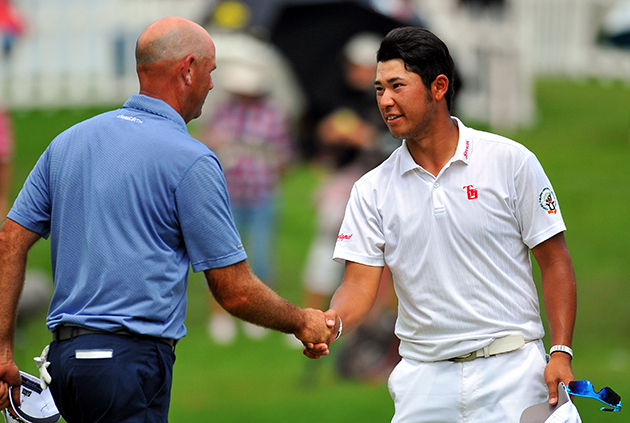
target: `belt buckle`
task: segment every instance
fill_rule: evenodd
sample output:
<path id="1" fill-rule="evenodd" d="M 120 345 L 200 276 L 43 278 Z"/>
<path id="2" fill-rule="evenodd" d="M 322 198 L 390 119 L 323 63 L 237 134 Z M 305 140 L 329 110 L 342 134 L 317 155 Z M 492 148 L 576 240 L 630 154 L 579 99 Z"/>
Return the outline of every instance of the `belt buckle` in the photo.
<path id="1" fill-rule="evenodd" d="M 453 362 L 460 363 L 467 362 L 475 360 L 477 357 L 477 351 L 474 351 L 467 355 L 463 356 L 454 357 L 448 360 Z"/>

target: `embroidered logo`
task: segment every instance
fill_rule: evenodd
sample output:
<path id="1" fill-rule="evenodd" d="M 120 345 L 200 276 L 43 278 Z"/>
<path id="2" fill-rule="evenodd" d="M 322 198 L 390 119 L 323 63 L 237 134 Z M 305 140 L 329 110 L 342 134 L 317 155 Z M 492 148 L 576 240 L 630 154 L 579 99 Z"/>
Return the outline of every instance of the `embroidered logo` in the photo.
<path id="1" fill-rule="evenodd" d="M 469 158 L 468 154 L 469 152 L 470 141 L 468 139 L 466 142 L 465 149 L 463 154 L 467 161 Z"/>
<path id="2" fill-rule="evenodd" d="M 546 187 L 542 190 L 539 196 L 539 203 L 542 208 L 547 211 L 548 214 L 555 214 L 557 211 L 557 206 L 555 196 L 553 192 L 550 188 Z"/>
<path id="3" fill-rule="evenodd" d="M 478 190 L 471 185 L 467 185 L 469 186 L 464 186 L 463 189 L 465 189 L 467 193 L 468 200 L 473 200 L 478 198 Z"/>
<path id="4" fill-rule="evenodd" d="M 139 123 L 143 123 L 143 121 L 142 120 L 132 116 L 129 116 L 121 114 L 122 115 L 118 115 L 117 118 L 126 120 L 132 122 Z"/>
<path id="5" fill-rule="evenodd" d="M 348 235 L 341 233 L 338 236 L 337 240 L 339 241 L 348 240 L 354 235 L 352 234 Z"/>

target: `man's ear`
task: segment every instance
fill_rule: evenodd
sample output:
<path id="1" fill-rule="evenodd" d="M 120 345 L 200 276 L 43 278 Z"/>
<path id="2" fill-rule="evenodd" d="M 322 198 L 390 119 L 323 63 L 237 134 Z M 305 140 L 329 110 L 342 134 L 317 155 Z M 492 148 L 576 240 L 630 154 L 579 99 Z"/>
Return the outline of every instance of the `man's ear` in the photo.
<path id="1" fill-rule="evenodd" d="M 441 74 L 436 77 L 436 78 L 431 85 L 432 95 L 436 101 L 442 100 L 445 96 L 448 90 L 449 82 L 448 78 L 445 75 Z"/>
<path id="2" fill-rule="evenodd" d="M 183 80 L 186 85 L 192 85 L 192 79 L 194 71 L 193 63 L 195 59 L 193 55 L 190 55 L 183 59 L 181 70 L 181 73 Z"/>

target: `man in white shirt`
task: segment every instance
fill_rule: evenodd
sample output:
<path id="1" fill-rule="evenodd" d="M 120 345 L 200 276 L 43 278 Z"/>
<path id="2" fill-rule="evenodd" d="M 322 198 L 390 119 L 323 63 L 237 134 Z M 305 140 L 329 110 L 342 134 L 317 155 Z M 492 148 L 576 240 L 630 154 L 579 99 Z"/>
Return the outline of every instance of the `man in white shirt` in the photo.
<path id="1" fill-rule="evenodd" d="M 552 405 L 558 402 L 557 383 L 573 381 L 571 345 L 576 311 L 575 275 L 563 232 L 566 228 L 552 187 L 536 157 L 521 144 L 496 135 L 470 129 L 451 116 L 454 66 L 446 45 L 429 31 L 417 28 L 396 28 L 385 37 L 377 54 L 376 88 L 378 107 L 393 136 L 404 141 L 391 157 L 356 183 L 347 207 L 333 258 L 346 263 L 344 281 L 334 295 L 327 317 L 335 322 L 339 333 L 356 327 L 373 305 L 383 267 L 390 267 L 399 301 L 396 335 L 400 338 L 402 360 L 389 378 L 389 388 L 396 407 L 393 422 L 450 422 L 517 423 L 524 408 L 548 399 Z M 541 340 L 544 334 L 536 287 L 532 277 L 530 249 L 541 270 L 543 291 L 552 345 L 549 363 Z M 328 353 L 326 345 L 306 345 L 305 354 L 315 359 Z"/>

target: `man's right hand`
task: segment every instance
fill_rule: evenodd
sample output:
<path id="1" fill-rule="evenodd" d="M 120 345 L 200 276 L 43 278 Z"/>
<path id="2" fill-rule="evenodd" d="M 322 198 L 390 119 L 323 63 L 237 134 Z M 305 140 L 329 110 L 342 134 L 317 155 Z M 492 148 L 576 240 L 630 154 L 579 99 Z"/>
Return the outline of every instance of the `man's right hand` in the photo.
<path id="1" fill-rule="evenodd" d="M 295 333 L 295 335 L 305 346 L 320 345 L 320 350 L 323 343 L 325 347 L 321 354 L 328 355 L 327 344 L 335 328 L 335 322 L 328 319 L 322 311 L 308 308 L 304 309 L 305 321 L 301 330 Z"/>
<path id="2" fill-rule="evenodd" d="M 335 311 L 331 309 L 325 312 L 326 322 L 327 327 L 331 328 L 331 331 L 328 337 L 325 341 L 318 343 L 304 343 L 303 354 L 307 357 L 313 359 L 318 359 L 325 355 L 329 355 L 329 350 L 328 348 L 332 342 L 336 339 L 339 328 L 339 320 Z"/>
<path id="3" fill-rule="evenodd" d="M 21 384 L 21 377 L 17 366 L 12 360 L 7 363 L 0 362 L 0 409 L 7 408 L 10 404 L 8 395 L 9 387 L 19 387 Z M 20 389 L 13 389 L 12 392 L 14 403 L 20 405 Z"/>

